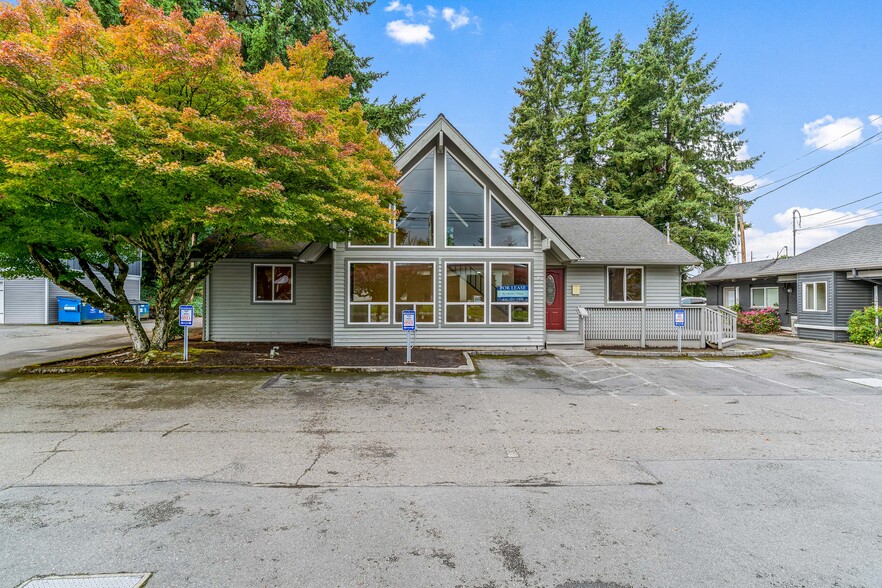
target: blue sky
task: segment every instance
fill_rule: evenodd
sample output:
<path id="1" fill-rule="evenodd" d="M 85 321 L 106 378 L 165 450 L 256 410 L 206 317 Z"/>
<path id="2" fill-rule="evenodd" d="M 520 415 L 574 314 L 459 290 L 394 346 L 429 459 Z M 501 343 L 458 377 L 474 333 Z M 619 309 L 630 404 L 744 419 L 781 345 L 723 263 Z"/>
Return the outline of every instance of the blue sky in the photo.
<path id="1" fill-rule="evenodd" d="M 732 117 L 744 128 L 750 155 L 764 154 L 751 174 L 762 184 L 805 170 L 839 154 L 882 129 L 882 116 L 872 124 L 872 118 L 882 114 L 882 76 L 878 74 L 882 57 L 882 13 L 875 2 L 766 1 L 733 2 L 683 1 L 678 5 L 693 15 L 701 52 L 720 57 L 716 75 L 723 85 L 715 99 L 742 103 Z M 663 1 L 530 2 L 514 0 L 458 3 L 378 0 L 368 15 L 356 15 L 341 28 L 361 54 L 374 57 L 373 68 L 390 74 L 375 86 L 374 97 L 426 95 L 421 107 L 426 116 L 413 127 L 414 137 L 442 111 L 493 164 L 500 165 L 499 153 L 509 126 L 508 115 L 518 100 L 513 90 L 528 65 L 534 47 L 547 28 L 554 28 L 562 39 L 587 11 L 606 40 L 620 30 L 632 48 L 642 41 L 654 14 L 663 8 Z M 804 227 L 838 223 L 827 228 L 802 231 L 798 236 L 799 252 L 869 222 L 882 222 L 882 194 L 829 213 L 807 215 L 882 191 L 882 142 L 855 150 L 798 181 L 760 199 L 748 212 L 747 249 L 758 259 L 769 257 L 791 242 L 790 226 L 791 210 L 797 206 L 805 216 Z M 846 137 L 810 154 L 816 148 L 850 131 Z M 756 189 L 754 195 L 762 194 L 780 183 Z"/>

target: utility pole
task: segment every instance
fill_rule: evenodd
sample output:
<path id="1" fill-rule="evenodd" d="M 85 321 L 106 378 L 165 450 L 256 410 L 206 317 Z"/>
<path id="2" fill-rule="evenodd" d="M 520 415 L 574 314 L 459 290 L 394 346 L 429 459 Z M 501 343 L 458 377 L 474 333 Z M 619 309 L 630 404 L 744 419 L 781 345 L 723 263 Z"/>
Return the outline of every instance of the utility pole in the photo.
<path id="1" fill-rule="evenodd" d="M 801 227 L 801 213 L 794 207 L 792 218 L 793 246 L 792 252 L 794 256 L 797 254 L 796 244 L 797 228 L 797 217 L 799 217 L 799 227 Z"/>
<path id="2" fill-rule="evenodd" d="M 743 205 L 739 205 L 738 213 L 739 227 L 740 240 L 741 254 L 741 262 L 744 263 L 746 262 L 746 244 L 745 239 L 744 216 L 744 212 Z"/>

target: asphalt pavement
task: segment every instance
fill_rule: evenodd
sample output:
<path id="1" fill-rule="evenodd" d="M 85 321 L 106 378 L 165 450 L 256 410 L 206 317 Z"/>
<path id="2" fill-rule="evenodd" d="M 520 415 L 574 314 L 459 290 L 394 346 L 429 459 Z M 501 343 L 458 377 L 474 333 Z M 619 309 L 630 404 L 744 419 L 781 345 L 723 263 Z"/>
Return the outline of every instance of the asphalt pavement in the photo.
<path id="1" fill-rule="evenodd" d="M 541 586 L 609 588 L 708 586 L 882 586 L 882 500 L 882 389 L 872 383 L 882 372 L 882 352 L 841 345 L 798 345 L 763 338 L 761 346 L 780 349 L 765 359 L 685 360 L 598 357 L 576 349 L 541 357 L 478 358 L 478 374 L 461 376 L 330 374 L 159 376 L 17 376 L 0 383 L 0 585 L 13 587 L 33 575 L 54 573 L 155 572 L 149 586 Z"/>

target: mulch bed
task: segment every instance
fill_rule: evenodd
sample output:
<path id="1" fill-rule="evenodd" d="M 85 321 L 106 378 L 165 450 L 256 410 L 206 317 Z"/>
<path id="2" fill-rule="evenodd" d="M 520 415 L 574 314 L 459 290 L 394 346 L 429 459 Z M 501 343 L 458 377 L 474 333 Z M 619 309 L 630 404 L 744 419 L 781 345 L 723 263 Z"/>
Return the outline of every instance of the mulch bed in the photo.
<path id="1" fill-rule="evenodd" d="M 189 338 L 189 363 L 182 362 L 183 340 L 170 342 L 168 351 L 149 354 L 146 365 L 160 367 L 172 366 L 225 367 L 229 366 L 255 368 L 353 366 L 380 367 L 404 365 L 406 352 L 404 348 L 386 347 L 332 347 L 327 345 L 279 343 L 201 342 L 201 329 L 192 329 Z M 119 350 L 95 356 L 54 363 L 52 367 L 74 367 L 145 366 L 145 357 L 136 355 L 129 350 Z M 466 364 L 462 351 L 448 349 L 414 348 L 412 352 L 413 366 L 443 368 L 455 368 Z M 270 352 L 274 347 L 278 347 L 274 358 L 270 358 Z"/>

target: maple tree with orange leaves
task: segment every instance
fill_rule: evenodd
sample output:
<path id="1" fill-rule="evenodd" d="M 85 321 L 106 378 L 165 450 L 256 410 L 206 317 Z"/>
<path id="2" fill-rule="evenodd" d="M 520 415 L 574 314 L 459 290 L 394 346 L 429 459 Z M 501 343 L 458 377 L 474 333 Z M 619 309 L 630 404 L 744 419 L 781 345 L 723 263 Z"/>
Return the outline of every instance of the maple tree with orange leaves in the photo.
<path id="1" fill-rule="evenodd" d="M 179 301 L 189 299 L 214 266 L 237 243 L 256 235 L 288 241 L 334 242 L 350 239 L 376 239 L 390 231 L 390 207 L 399 198 L 392 155 L 366 123 L 360 106 L 340 108 L 350 91 L 351 79 L 323 76 L 333 51 L 325 33 L 288 49 L 288 66 L 275 62 L 252 74 L 243 68 L 238 36 L 218 14 L 206 13 L 191 23 L 177 9 L 168 14 L 142 0 L 125 0 L 120 4 L 124 24 L 104 28 L 86 0 L 69 9 L 58 0 L 23 0 L 19 6 L 3 5 L 0 16 L 0 265 L 16 275 L 44 275 L 93 305 L 124 319 L 137 352 L 166 348 Z M 140 254 L 152 261 L 159 279 L 154 332 L 148 337 L 127 300 L 124 288 L 131 264 Z"/>

